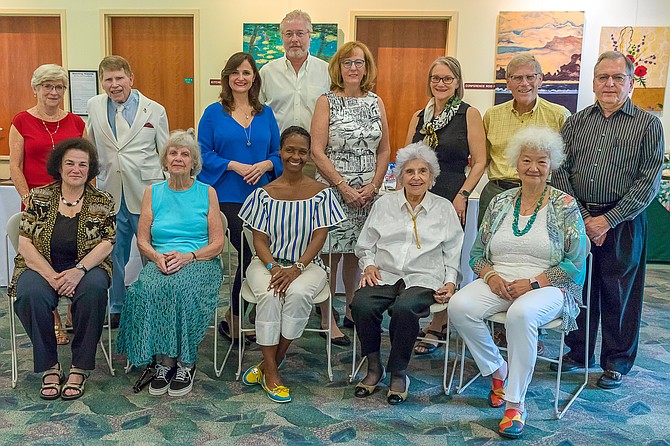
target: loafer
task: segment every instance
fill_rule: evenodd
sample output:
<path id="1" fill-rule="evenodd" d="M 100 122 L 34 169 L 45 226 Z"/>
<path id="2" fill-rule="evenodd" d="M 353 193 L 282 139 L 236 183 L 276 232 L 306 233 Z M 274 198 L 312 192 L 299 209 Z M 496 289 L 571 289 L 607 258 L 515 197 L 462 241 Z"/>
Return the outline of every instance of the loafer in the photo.
<path id="1" fill-rule="evenodd" d="M 507 409 L 505 412 L 503 417 L 499 424 L 499 433 L 502 437 L 516 439 L 520 437 L 523 433 L 527 416 L 527 411 L 521 412 L 516 409 Z"/>
<path id="2" fill-rule="evenodd" d="M 354 396 L 358 398 L 364 398 L 370 396 L 382 382 L 386 377 L 386 372 L 385 368 L 382 368 L 382 374 L 380 378 L 376 384 L 372 385 L 365 385 L 362 381 L 358 383 L 355 387 Z"/>
<path id="3" fill-rule="evenodd" d="M 606 370 L 597 381 L 596 385 L 601 388 L 606 389 L 614 389 L 620 387 L 622 383 L 623 377 L 622 373 L 612 370 Z"/>
<path id="4" fill-rule="evenodd" d="M 253 366 L 246 370 L 242 377 L 242 382 L 248 386 L 261 385 L 261 381 L 263 376 L 262 372 L 260 368 L 260 364 Z"/>
<path id="5" fill-rule="evenodd" d="M 406 376 L 406 380 L 405 384 L 406 384 L 404 392 L 400 392 L 389 389 L 387 396 L 387 400 L 388 404 L 393 405 L 397 405 L 401 404 L 406 400 L 408 396 L 408 392 L 410 384 L 410 380 L 409 376 Z"/>
<path id="6" fill-rule="evenodd" d="M 487 400 L 490 407 L 497 408 L 501 406 L 506 403 L 504 396 L 504 388 L 507 384 L 507 380 L 503 380 L 492 378 L 492 388 L 488 395 Z"/>
<path id="7" fill-rule="evenodd" d="M 345 328 L 353 329 L 355 325 L 354 321 L 344 316 L 342 326 Z"/>
<path id="8" fill-rule="evenodd" d="M 578 362 L 571 358 L 568 354 L 563 355 L 562 366 L 562 372 L 568 372 L 583 368 L 585 367 L 583 362 Z M 558 371 L 558 363 L 551 363 L 549 368 L 553 371 Z M 592 360 L 587 363 L 589 368 L 593 366 L 595 361 Z"/>
<path id="9" fill-rule="evenodd" d="M 265 391 L 268 398 L 277 403 L 287 403 L 291 401 L 290 391 L 288 387 L 284 386 L 276 386 L 273 388 L 269 388 L 266 383 L 264 374 L 262 375 L 261 382 L 261 386 Z"/>

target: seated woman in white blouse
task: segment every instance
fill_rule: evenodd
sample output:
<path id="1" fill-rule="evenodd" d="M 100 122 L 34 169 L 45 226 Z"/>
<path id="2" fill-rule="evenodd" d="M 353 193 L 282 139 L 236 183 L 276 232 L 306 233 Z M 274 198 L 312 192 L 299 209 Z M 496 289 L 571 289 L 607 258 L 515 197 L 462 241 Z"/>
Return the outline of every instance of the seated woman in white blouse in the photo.
<path id="1" fill-rule="evenodd" d="M 356 292 L 352 304 L 352 313 L 361 344 L 361 354 L 368 357 L 368 373 L 355 388 L 355 396 L 361 398 L 371 395 L 385 377 L 387 371 L 391 373 L 390 388 L 386 397 L 389 404 L 400 404 L 406 400 L 410 382 L 406 372 L 419 327 L 419 319 L 428 315 L 431 304 L 445 302 L 453 295 L 458 281 L 463 232 L 456 212 L 450 201 L 427 191 L 434 185 L 440 170 L 435 152 L 421 141 L 397 151 L 395 175 L 403 189 L 383 195 L 376 201 L 362 230 L 355 249 L 363 275 L 360 289 Z M 390 328 L 391 349 L 386 370 L 380 360 L 381 324 L 385 309 L 391 317 Z"/>
<path id="2" fill-rule="evenodd" d="M 284 167 L 283 174 L 276 180 L 254 191 L 245 201 L 239 215 L 243 222 L 253 230 L 253 242 L 256 253 L 247 270 L 247 281 L 257 300 L 255 325 L 257 341 L 263 353 L 263 362 L 246 370 L 242 380 L 247 385 L 261 385 L 270 399 L 279 403 L 291 402 L 290 389 L 285 386 L 278 370 L 292 341 L 300 337 L 306 327 L 315 295 L 326 285 L 326 270 L 319 257 L 330 227 L 337 225 L 346 218 L 340 204 L 330 188 L 304 175 L 303 168 L 309 159 L 311 139 L 309 133 L 301 127 L 291 126 L 283 132 L 280 139 L 280 157 Z"/>

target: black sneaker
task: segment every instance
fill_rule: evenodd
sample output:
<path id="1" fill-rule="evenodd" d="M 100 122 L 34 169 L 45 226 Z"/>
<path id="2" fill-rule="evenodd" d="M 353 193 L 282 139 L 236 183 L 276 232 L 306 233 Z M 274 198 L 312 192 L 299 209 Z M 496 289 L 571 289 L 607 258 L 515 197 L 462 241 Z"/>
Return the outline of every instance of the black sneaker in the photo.
<path id="1" fill-rule="evenodd" d="M 190 367 L 179 365 L 176 374 L 169 385 L 168 396 L 183 396 L 189 393 L 193 386 L 193 381 L 195 376 L 196 368 L 195 363 Z"/>
<path id="2" fill-rule="evenodd" d="M 155 396 L 159 396 L 164 394 L 167 392 L 171 382 L 177 371 L 177 367 L 172 367 L 172 368 L 164 366 L 161 364 L 156 364 L 156 370 L 155 374 L 149 385 L 149 394 Z"/>

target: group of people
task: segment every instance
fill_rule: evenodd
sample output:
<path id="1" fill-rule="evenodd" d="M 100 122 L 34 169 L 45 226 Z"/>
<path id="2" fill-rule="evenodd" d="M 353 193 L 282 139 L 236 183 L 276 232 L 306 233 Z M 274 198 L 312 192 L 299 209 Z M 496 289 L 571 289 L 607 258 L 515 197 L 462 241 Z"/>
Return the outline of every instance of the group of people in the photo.
<path id="1" fill-rule="evenodd" d="M 132 88 L 134 79 L 129 63 L 120 56 L 106 56 L 98 67 L 104 93 L 89 100 L 88 123 L 60 108 L 68 77 L 60 66 L 39 66 L 31 82 L 38 105 L 16 116 L 10 131 L 11 174 L 25 208 L 10 295 L 16 299 L 16 311 L 34 344 L 35 372 L 43 372 L 41 398 L 80 398 L 89 371 L 95 369 L 95 347 L 102 331 L 108 286 L 113 325 L 118 325 L 117 349 L 135 365 L 158 364 L 148 391 L 153 395 L 185 396 L 192 388 L 199 345 L 218 300 L 223 275 L 218 257 L 224 247 L 224 225 L 239 256 L 239 267 L 233 282 L 231 306 L 218 328 L 232 342 L 258 342 L 264 359 L 244 372 L 243 383 L 261 387 L 273 402 L 290 402 L 291 394 L 279 371 L 291 342 L 303 335 L 316 294 L 329 285 L 333 295 L 340 261 L 346 301 L 343 327 L 356 327 L 368 370 L 353 392 L 358 399 L 371 396 L 389 373 L 388 404 L 401 404 L 408 398 L 410 357 L 435 351 L 449 317 L 469 348 L 482 374 L 493 378 L 487 401 L 493 407 L 507 406 L 499 428 L 502 436 L 517 438 L 523 433 L 527 415 L 524 401 L 538 352 L 538 327 L 561 316 L 570 351 L 563 360 L 564 370 L 593 365 L 597 325 L 602 318 L 601 388 L 617 388 L 635 361 L 644 287 L 646 222 L 644 210 L 658 191 L 663 150 L 663 131 L 659 120 L 630 103 L 634 65 L 619 52 L 603 52 L 594 67 L 595 104 L 574 115 L 537 95 L 544 74 L 533 55 L 516 55 L 506 68 L 507 84 L 514 99 L 481 113 L 463 100 L 463 74 L 457 58 L 440 56 L 429 68 L 426 81 L 430 101 L 412 117 L 405 145 L 396 155 L 397 190 L 379 195 L 390 157 L 388 122 L 383 100 L 373 92 L 377 71 L 371 51 L 361 42 L 344 43 L 328 64 L 308 54 L 312 23 L 307 14 L 298 10 L 290 12 L 279 25 L 286 54 L 259 70 L 250 53 L 232 54 L 222 71 L 220 99 L 205 109 L 197 130 L 169 132 L 165 108 Z M 459 264 L 468 199 L 486 170 L 489 180 L 480 197 L 479 229 L 469 262 L 478 279 L 460 288 Z M 73 359 L 67 379 L 58 360 L 54 321 L 59 295 L 72 299 Z M 258 303 L 254 311 L 255 336 L 237 340 L 243 270 Z M 584 316 L 580 311 L 588 250 L 594 258 L 589 358 L 584 358 Z M 499 311 L 507 311 L 506 333 L 509 355 L 505 361 L 485 321 Z M 126 289 L 124 273 L 134 235 L 145 264 L 137 281 Z M 331 326 L 332 343 L 345 346 L 352 342 L 336 323 L 337 315 L 322 303 L 321 327 Z M 380 359 L 383 312 L 389 313 L 391 349 L 386 367 Z M 434 303 L 449 303 L 448 310 L 436 314 L 416 344 L 420 320 Z M 243 239 L 244 226 L 252 231 L 254 256 Z"/>

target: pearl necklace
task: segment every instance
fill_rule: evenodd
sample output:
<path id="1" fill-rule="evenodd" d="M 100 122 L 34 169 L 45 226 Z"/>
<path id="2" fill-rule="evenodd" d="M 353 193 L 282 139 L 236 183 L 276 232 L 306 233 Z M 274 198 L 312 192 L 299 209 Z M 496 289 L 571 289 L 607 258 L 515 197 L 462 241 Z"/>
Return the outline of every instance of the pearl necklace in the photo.
<path id="1" fill-rule="evenodd" d="M 536 219 L 538 213 L 542 205 L 545 196 L 548 189 L 548 183 L 544 189 L 540 198 L 535 207 L 534 211 L 526 225 L 523 230 L 519 230 L 519 218 L 521 203 L 521 194 L 522 190 L 519 191 L 519 194 L 516 200 L 513 214 L 514 218 L 512 226 L 513 232 L 515 236 L 520 237 L 524 235 L 529 232 Z"/>
<path id="2" fill-rule="evenodd" d="M 62 190 L 61 193 L 61 202 L 67 206 L 70 207 L 74 207 L 78 205 L 82 199 L 84 195 L 84 193 L 76 200 L 74 202 L 70 202 L 66 200 L 62 194 Z"/>

